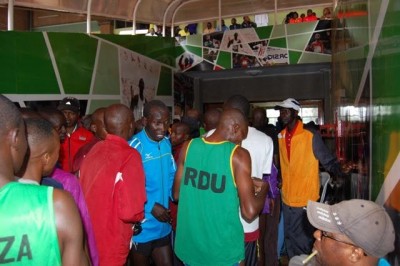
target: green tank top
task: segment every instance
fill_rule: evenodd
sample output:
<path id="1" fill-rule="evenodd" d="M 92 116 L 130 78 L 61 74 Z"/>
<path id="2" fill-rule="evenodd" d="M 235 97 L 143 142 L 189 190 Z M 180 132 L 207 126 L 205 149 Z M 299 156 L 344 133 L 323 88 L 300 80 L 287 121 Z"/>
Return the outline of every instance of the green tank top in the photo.
<path id="1" fill-rule="evenodd" d="M 175 248 L 176 253 L 183 262 L 191 266 L 204 265 L 232 265 L 244 259 L 244 235 L 239 216 L 239 198 L 232 170 L 232 156 L 237 146 L 231 142 L 209 143 L 202 138 L 192 139 L 188 147 L 180 188 Z"/>
<path id="2" fill-rule="evenodd" d="M 55 222 L 53 203 L 53 188 L 49 187 L 26 184 L 22 184 L 17 182 L 11 182 L 0 188 L 0 264 L 15 265 L 61 265 L 61 259 Z"/>

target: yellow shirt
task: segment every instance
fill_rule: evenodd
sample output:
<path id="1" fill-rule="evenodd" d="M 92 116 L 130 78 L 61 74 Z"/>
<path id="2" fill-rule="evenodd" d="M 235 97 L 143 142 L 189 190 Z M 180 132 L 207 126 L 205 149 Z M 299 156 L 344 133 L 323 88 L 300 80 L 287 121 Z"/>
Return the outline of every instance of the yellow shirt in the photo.
<path id="1" fill-rule="evenodd" d="M 190 34 L 190 33 L 188 30 L 187 32 L 183 29 L 179 31 L 178 34 L 183 37 L 185 36 L 189 36 Z"/>

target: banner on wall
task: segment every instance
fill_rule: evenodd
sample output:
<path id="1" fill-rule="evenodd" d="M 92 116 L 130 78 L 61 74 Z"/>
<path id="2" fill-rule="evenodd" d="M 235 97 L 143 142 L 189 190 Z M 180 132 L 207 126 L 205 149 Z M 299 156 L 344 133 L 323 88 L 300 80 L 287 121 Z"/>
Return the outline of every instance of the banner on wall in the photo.
<path id="1" fill-rule="evenodd" d="M 257 34 L 253 28 L 247 28 L 249 29 L 244 29 L 228 31 L 225 31 L 222 39 L 221 46 L 221 50 L 227 51 L 235 53 L 239 53 L 252 54 L 253 52 L 250 46 L 249 47 L 249 43 L 257 41 L 259 41 L 259 38 Z"/>
<path id="2" fill-rule="evenodd" d="M 201 35 L 201 38 L 192 36 L 185 37 L 185 42 L 178 38 L 179 45 L 186 51 L 186 58 L 191 53 L 197 56 L 195 64 L 188 63 L 190 67 L 177 63 L 177 69 L 183 72 L 188 71 L 204 71 L 237 68 L 267 67 L 273 65 L 307 63 L 327 62 L 330 60 L 331 48 L 331 21 L 325 20 L 323 21 L 307 22 L 307 28 L 302 23 L 290 25 L 292 34 L 288 34 L 286 30 L 281 25 L 231 30 Z M 297 26 L 298 31 L 294 30 Z M 289 52 L 291 56 L 289 61 Z"/>
<path id="3" fill-rule="evenodd" d="M 183 54 L 176 58 L 176 64 L 179 68 L 180 71 L 185 71 L 191 68 L 201 62 L 203 59 L 200 57 L 188 52 L 183 53 Z"/>
<path id="4" fill-rule="evenodd" d="M 161 65 L 157 62 L 139 54 L 125 49 L 120 48 L 119 51 L 120 73 L 120 79 L 121 99 L 122 103 L 128 106 L 134 112 L 135 119 L 140 119 L 143 115 L 143 108 L 145 103 L 151 101 L 156 97 L 158 85 L 160 78 Z"/>
<path id="5" fill-rule="evenodd" d="M 288 50 L 286 49 L 270 47 L 269 46 L 267 50 L 267 54 L 263 59 L 263 61 L 266 66 L 276 65 L 277 64 L 288 64 L 289 62 Z"/>

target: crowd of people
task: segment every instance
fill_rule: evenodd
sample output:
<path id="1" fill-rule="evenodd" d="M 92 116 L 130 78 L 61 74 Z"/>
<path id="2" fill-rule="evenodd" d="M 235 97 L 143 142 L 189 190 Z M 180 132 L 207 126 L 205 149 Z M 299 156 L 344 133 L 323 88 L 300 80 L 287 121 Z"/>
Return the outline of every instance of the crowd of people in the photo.
<path id="1" fill-rule="evenodd" d="M 243 16 L 242 23 L 238 23 L 236 18 L 231 18 L 231 24 L 226 26 L 224 18 L 221 21 L 221 23 L 217 23 L 217 26 L 214 26 L 215 22 L 207 22 L 204 27 L 203 34 L 208 34 L 216 32 L 224 32 L 228 30 L 234 30 L 248 28 L 257 28 L 257 24 L 251 20 L 249 16 Z M 308 9 L 306 14 L 303 13 L 299 15 L 299 12 L 293 11 L 287 14 L 284 23 L 289 24 L 317 21 L 320 20 L 331 20 L 332 16 L 330 8 L 327 7 L 323 9 L 323 13 L 319 18 L 317 15 L 312 9 Z M 184 37 L 191 35 L 197 34 L 197 23 L 189 24 L 183 27 L 183 29 L 177 27 L 175 31 L 177 36 Z M 149 30 L 149 34 L 155 35 L 153 27 Z"/>
<path id="2" fill-rule="evenodd" d="M 203 34 L 210 34 L 216 32 L 224 32 L 228 30 L 234 30 L 248 28 L 257 28 L 257 23 L 251 20 L 250 16 L 245 15 L 242 19 L 242 22 L 239 24 L 236 18 L 231 18 L 230 25 L 226 25 L 223 18 L 220 23 L 213 21 L 206 22 L 203 28 Z M 308 9 L 307 14 L 301 13 L 299 16 L 299 12 L 293 11 L 287 14 L 285 20 L 284 18 L 284 23 L 289 24 L 306 22 L 310 22 L 320 20 L 331 20 L 332 16 L 330 8 L 325 7 L 322 14 L 319 18 L 317 15 L 312 9 Z M 181 27 L 177 26 L 174 28 L 175 36 L 185 37 L 190 35 L 194 35 L 198 33 L 198 23 L 191 23 Z M 160 25 L 149 26 L 148 32 L 145 36 L 162 36 L 162 26 Z M 169 27 L 167 31 L 170 31 Z"/>
<path id="3" fill-rule="evenodd" d="M 251 20 L 249 16 L 243 16 L 243 20 L 242 23 L 238 24 L 236 18 L 232 18 L 231 21 L 231 25 L 229 25 L 229 26 L 225 24 L 225 20 L 222 19 L 220 24 L 219 22 L 217 27 L 215 27 L 214 22 L 207 22 L 204 27 L 203 32 L 203 34 L 210 34 L 216 32 L 224 32 L 228 30 L 233 30 L 245 28 L 257 28 L 257 24 Z M 177 27 L 175 30 L 176 35 L 181 37 L 185 37 L 189 35 L 193 35 L 197 34 L 197 23 L 192 23 L 194 24 L 189 24 L 183 27 L 183 29 Z"/>
<path id="4" fill-rule="evenodd" d="M 154 27 L 150 27 L 147 34 L 146 35 L 146 36 L 155 37 L 161 37 L 163 36 L 162 31 L 162 26 L 158 25 Z"/>
<path id="5" fill-rule="evenodd" d="M 289 98 L 274 106 L 280 113 L 280 128 L 268 124 L 265 109 L 259 108 L 252 110 L 248 99 L 241 95 L 234 95 L 225 100 L 222 108 L 210 108 L 202 115 L 197 109 L 189 109 L 176 115 L 171 124 L 169 108 L 161 100 L 153 100 L 144 104 L 143 117 L 134 117 L 132 110 L 121 103 L 99 108 L 89 116 L 90 123 L 82 124 L 80 101 L 72 97 L 63 98 L 56 108 L 47 107 L 36 110 L 19 107 L 0 94 L 0 136 L 1 140 L 0 195 L 0 264 L 18 262 L 22 265 L 218 265 L 279 265 L 281 250 L 278 246 L 278 227 L 282 212 L 284 228 L 284 252 L 290 260 L 289 265 L 389 265 L 384 257 L 394 249 L 395 233 L 392 222 L 383 207 L 367 200 L 345 200 L 333 205 L 320 202 L 320 165 L 332 175 L 332 184 L 342 186 L 344 175 L 337 159 L 325 145 L 318 131 L 303 124 L 299 115 L 301 105 L 296 99 Z"/>
<path id="6" fill-rule="evenodd" d="M 308 9 L 306 14 L 303 13 L 299 16 L 298 12 L 294 11 L 287 14 L 284 22 L 287 24 L 292 24 L 306 22 L 310 22 L 320 20 L 330 20 L 332 19 L 332 15 L 329 7 L 323 9 L 323 13 L 321 17 L 317 17 L 316 13 L 311 9 Z"/>

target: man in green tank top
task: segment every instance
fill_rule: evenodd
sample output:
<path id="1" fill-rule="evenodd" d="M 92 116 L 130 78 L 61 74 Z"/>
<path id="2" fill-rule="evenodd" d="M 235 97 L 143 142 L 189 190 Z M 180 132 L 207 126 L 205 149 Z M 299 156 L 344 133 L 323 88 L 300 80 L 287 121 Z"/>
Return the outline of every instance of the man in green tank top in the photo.
<path id="1" fill-rule="evenodd" d="M 25 125 L 20 112 L 12 102 L 0 94 L 0 140 L 2 144 L 0 148 L 0 264 L 31 265 L 88 265 L 88 260 L 84 249 L 83 232 L 79 214 L 72 198 L 67 192 L 46 187 L 17 183 L 15 175 L 22 167 L 27 150 L 27 142 L 25 130 Z M 49 160 L 49 165 L 53 160 L 47 157 L 43 160 Z"/>
<path id="2" fill-rule="evenodd" d="M 268 189 L 268 185 L 260 180 L 251 180 L 251 163 L 248 151 L 237 145 L 247 137 L 248 122 L 240 111 L 234 109 L 230 109 L 223 112 L 219 123 L 215 132 L 210 137 L 193 139 L 183 147 L 178 163 L 178 167 L 174 183 L 174 200 L 179 200 L 178 209 L 177 230 L 175 246 L 176 253 L 183 262 L 191 266 L 204 265 L 230 265 L 242 264 L 244 259 L 244 235 L 239 216 L 239 205 L 243 217 L 250 221 L 256 218 L 263 207 Z"/>

